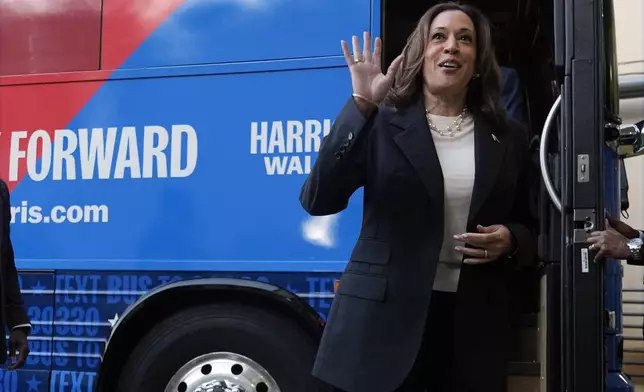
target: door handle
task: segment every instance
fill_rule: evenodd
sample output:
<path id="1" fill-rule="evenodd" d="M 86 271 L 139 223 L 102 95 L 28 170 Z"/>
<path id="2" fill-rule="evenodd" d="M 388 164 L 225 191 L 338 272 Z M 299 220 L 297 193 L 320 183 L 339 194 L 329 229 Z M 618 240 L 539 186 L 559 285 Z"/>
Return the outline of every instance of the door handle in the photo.
<path id="1" fill-rule="evenodd" d="M 561 105 L 561 93 L 552 106 L 545 121 L 542 131 L 540 143 L 540 155 L 539 153 L 541 175 L 548 194 L 552 202 L 560 213 L 562 210 L 561 198 L 557 194 L 549 174 L 547 162 L 547 149 L 550 132 L 553 127 L 554 121 L 560 111 Z"/>

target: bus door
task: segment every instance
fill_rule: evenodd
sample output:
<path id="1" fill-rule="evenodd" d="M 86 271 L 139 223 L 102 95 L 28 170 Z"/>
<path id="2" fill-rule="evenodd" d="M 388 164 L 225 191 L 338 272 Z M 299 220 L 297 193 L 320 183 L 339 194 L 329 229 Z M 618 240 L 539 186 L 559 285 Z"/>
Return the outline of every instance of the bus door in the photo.
<path id="1" fill-rule="evenodd" d="M 595 252 L 589 250 L 588 235 L 595 230 L 603 230 L 606 212 L 618 219 L 620 212 L 620 158 L 635 155 L 635 149 L 627 147 L 640 142 L 633 134 L 641 135 L 637 126 L 622 126 L 619 117 L 619 89 L 617 77 L 613 7 L 613 0 L 554 0 L 555 56 L 560 94 L 547 117 L 542 134 L 540 157 L 543 180 L 552 208 L 559 216 L 559 225 L 553 224 L 548 236 L 549 250 L 559 241 L 561 306 L 559 314 L 548 313 L 548 319 L 558 319 L 560 328 L 560 361 L 555 361 L 550 352 L 547 357 L 559 365 L 557 385 L 548 383 L 547 391 L 589 392 L 610 391 L 633 391 L 633 386 L 622 372 L 621 353 L 622 348 L 621 301 L 621 264 L 616 260 L 607 260 L 602 263 L 594 263 Z M 558 141 L 557 145 L 560 173 L 553 171 L 549 140 Z M 554 178 L 560 180 L 556 187 Z"/>

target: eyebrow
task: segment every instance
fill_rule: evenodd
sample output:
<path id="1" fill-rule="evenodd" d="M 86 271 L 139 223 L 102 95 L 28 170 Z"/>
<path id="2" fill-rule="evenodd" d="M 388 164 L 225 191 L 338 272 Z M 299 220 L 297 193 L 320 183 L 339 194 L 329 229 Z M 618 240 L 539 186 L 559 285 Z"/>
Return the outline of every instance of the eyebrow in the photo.
<path id="1" fill-rule="evenodd" d="M 474 33 L 472 30 L 466 27 L 463 27 L 458 30 L 459 33 L 466 32 L 470 33 Z M 444 27 L 437 27 L 433 29 L 435 30 L 442 31 L 448 30 Z"/>

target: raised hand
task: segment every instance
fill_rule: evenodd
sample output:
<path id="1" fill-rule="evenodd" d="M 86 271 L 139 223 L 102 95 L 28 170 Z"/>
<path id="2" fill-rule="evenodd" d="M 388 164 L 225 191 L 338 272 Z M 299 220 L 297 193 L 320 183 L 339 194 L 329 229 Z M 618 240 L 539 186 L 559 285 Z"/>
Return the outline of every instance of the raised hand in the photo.
<path id="1" fill-rule="evenodd" d="M 369 32 L 364 32 L 363 37 L 363 43 L 364 47 L 361 51 L 359 39 L 357 36 L 352 36 L 353 56 L 350 51 L 347 42 L 343 40 L 341 43 L 343 53 L 350 70 L 353 90 L 354 95 L 378 105 L 383 101 L 393 84 L 395 74 L 403 59 L 402 55 L 399 55 L 391 64 L 385 74 L 382 73 L 381 66 L 382 41 L 378 36 L 375 40 L 373 54 L 371 48 L 371 37 Z"/>

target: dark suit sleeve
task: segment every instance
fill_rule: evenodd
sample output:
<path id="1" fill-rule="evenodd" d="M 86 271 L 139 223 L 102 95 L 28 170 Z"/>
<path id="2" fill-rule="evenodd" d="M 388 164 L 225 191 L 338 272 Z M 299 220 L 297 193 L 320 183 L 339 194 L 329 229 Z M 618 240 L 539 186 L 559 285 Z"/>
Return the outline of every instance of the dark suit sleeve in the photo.
<path id="1" fill-rule="evenodd" d="M 2 223 L 3 227 L 2 232 L 2 279 L 1 283 L 4 294 L 5 307 L 4 312 L 6 318 L 5 322 L 10 328 L 19 327 L 25 327 L 30 328 L 30 321 L 26 312 L 23 300 L 19 286 L 17 269 L 15 265 L 14 254 L 10 236 L 10 224 L 11 218 L 10 201 L 10 197 L 7 184 L 0 178 L 0 197 L 2 205 Z"/>
<path id="2" fill-rule="evenodd" d="M 519 268 L 532 265 L 536 262 L 537 248 L 537 239 L 538 221 L 533 215 L 530 208 L 531 200 L 531 192 L 534 188 L 535 182 L 539 180 L 539 175 L 536 171 L 529 154 L 527 130 L 519 124 L 513 121 L 510 130 L 513 134 L 516 145 L 517 158 L 520 169 L 516 195 L 511 212 L 509 216 L 512 221 L 505 223 L 513 236 L 515 248 L 510 257 L 516 264 Z"/>
<path id="3" fill-rule="evenodd" d="M 503 87 L 501 97 L 501 99 L 509 115 L 516 121 L 524 125 L 528 123 L 525 113 L 526 113 L 526 104 L 524 96 L 522 92 L 522 86 L 517 71 L 511 68 L 502 67 Z"/>
<path id="4" fill-rule="evenodd" d="M 300 202 L 304 209 L 311 215 L 329 215 L 337 213 L 345 209 L 352 194 L 365 183 L 369 133 L 376 112 L 370 118 L 366 120 L 351 97 L 335 120 L 329 133 L 322 141 L 318 155 L 309 175 L 301 189 Z"/>

